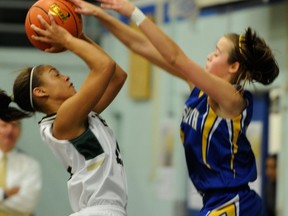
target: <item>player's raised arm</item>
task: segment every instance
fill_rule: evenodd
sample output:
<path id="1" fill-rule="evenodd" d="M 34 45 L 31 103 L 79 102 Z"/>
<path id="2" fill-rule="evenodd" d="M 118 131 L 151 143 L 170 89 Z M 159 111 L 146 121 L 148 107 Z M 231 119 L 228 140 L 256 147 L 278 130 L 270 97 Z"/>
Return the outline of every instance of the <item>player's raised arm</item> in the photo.
<path id="1" fill-rule="evenodd" d="M 62 103 L 57 110 L 57 118 L 54 123 L 53 129 L 55 137 L 70 139 L 82 133 L 87 120 L 87 116 L 100 100 L 105 92 L 112 77 L 115 71 L 115 63 L 104 51 L 88 42 L 74 37 L 67 31 L 63 28 L 55 23 L 52 15 L 50 15 L 51 26 L 40 16 L 39 20 L 45 28 L 45 30 L 33 26 L 34 31 L 38 33 L 39 36 L 33 36 L 34 39 L 42 42 L 62 45 L 65 48 L 71 51 L 82 59 L 90 69 L 90 71 L 80 89 L 79 92 L 70 97 Z M 41 92 L 41 88 L 35 88 L 32 93 L 36 95 L 35 99 L 41 100 L 43 103 L 44 96 Z M 56 76 L 61 76 L 60 73 L 52 68 L 49 71 Z M 67 82 L 67 86 L 70 82 L 68 77 L 64 76 L 63 77 Z"/>
<path id="2" fill-rule="evenodd" d="M 112 9 L 118 12 L 122 15 L 128 17 L 137 24 L 142 31 L 156 48 L 167 62 L 184 76 L 189 81 L 209 95 L 209 99 L 214 109 L 224 117 L 230 118 L 239 115 L 243 110 L 246 105 L 241 94 L 238 89 L 233 86 L 238 82 L 242 82 L 249 75 L 246 75 L 249 69 L 245 68 L 243 71 L 241 66 L 251 64 L 249 59 L 247 59 L 245 55 L 243 62 L 240 55 L 238 58 L 231 59 L 231 52 L 239 53 L 239 46 L 238 44 L 240 40 L 236 37 L 236 41 L 232 41 L 224 35 L 217 43 L 214 51 L 207 57 L 207 61 L 205 69 L 201 67 L 192 60 L 188 58 L 180 47 L 167 35 L 149 19 L 136 7 L 130 2 L 123 0 L 101 0 L 101 7 L 108 9 Z M 262 63 L 269 65 L 269 74 L 273 79 L 277 76 L 273 74 L 278 74 L 277 69 L 278 68 L 274 61 L 272 53 L 268 58 L 268 62 Z M 262 47 L 259 47 L 261 55 L 267 53 L 266 50 L 267 45 Z M 247 47 L 247 52 L 254 54 L 253 47 Z M 255 67 L 255 73 L 258 73 L 258 65 L 252 63 Z M 256 81 L 263 82 L 260 77 L 255 78 Z M 256 57 L 250 60 L 257 62 L 257 61 Z M 252 43 L 256 43 L 259 41 L 254 41 L 251 37 Z M 249 40 L 250 40 L 249 33 L 246 33 Z M 249 79 L 252 80 L 254 76 L 250 76 Z M 263 44 L 263 41 L 258 42 Z M 264 61 L 261 57 L 257 56 Z M 267 50 L 270 50 L 268 46 Z M 264 73 L 266 73 L 264 68 Z"/>
<path id="3" fill-rule="evenodd" d="M 125 82 L 127 77 L 127 73 L 121 68 L 121 66 L 116 63 L 115 67 L 115 71 L 112 77 L 111 78 L 109 83 L 103 95 L 99 101 L 93 109 L 93 111 L 94 111 L 99 114 L 106 109 L 118 94 L 123 86 Z M 101 50 L 101 47 L 91 39 L 88 37 L 83 33 L 80 37 L 82 39 L 90 43 L 96 47 L 97 48 Z"/>
<path id="4" fill-rule="evenodd" d="M 110 32 L 126 46 L 134 52 L 142 56 L 148 60 L 152 63 L 158 66 L 163 69 L 169 73 L 182 79 L 184 79 L 183 75 L 168 63 L 161 55 L 144 34 L 135 30 L 115 18 L 107 13 L 99 7 L 87 2 L 80 0 L 71 0 L 77 7 L 75 12 L 85 15 L 93 16 L 99 20 Z"/>
<path id="5" fill-rule="evenodd" d="M 49 20 L 41 16 L 37 17 L 42 26 L 31 25 L 34 32 L 33 40 L 52 45 L 55 49 L 48 47 L 48 51 L 55 51 L 61 47 L 80 57 L 87 66 L 88 71 L 79 71 L 85 77 L 78 93 L 68 75 L 63 74 L 53 66 L 45 63 L 22 69 L 13 84 L 13 97 L 8 96 L 5 92 L 0 91 L 0 117 L 4 119 L 11 119 L 11 115 L 29 116 L 26 112 L 46 114 L 38 123 L 42 140 L 46 143 L 70 175 L 67 185 L 72 215 L 108 215 L 127 216 L 127 202 L 128 198 L 126 177 L 123 160 L 121 156 L 119 144 L 112 130 L 99 114 L 111 103 L 123 85 L 127 74 L 96 44 L 82 34 L 80 38 L 71 34 L 68 30 L 57 23 L 53 16 L 49 13 Z M 14 101 L 23 111 L 17 112 L 9 105 Z M 57 0 L 52 0 L 56 4 L 61 2 Z M 60 10 L 66 7 L 59 6 Z M 16 187 L 13 193 L 18 192 Z M 44 5 L 47 1 L 41 1 Z M 59 62 L 62 55 L 59 54 Z M 21 193 L 21 186 L 19 192 Z"/>

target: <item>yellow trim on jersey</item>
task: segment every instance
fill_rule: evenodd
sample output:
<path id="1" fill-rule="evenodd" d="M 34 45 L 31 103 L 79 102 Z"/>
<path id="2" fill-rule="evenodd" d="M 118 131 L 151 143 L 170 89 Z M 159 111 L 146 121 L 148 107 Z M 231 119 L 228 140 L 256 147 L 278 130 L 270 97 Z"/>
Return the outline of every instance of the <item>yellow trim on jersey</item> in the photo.
<path id="1" fill-rule="evenodd" d="M 233 130 L 233 135 L 232 140 L 233 150 L 231 154 L 231 159 L 230 166 L 231 168 L 234 172 L 234 178 L 236 174 L 236 172 L 234 168 L 234 162 L 235 154 L 237 154 L 238 150 L 237 140 L 238 140 L 240 132 L 241 126 L 242 115 L 237 116 L 239 117 L 234 118 L 232 122 Z"/>
<path id="2" fill-rule="evenodd" d="M 92 164 L 87 167 L 87 171 L 91 171 L 97 168 L 103 164 L 104 160 L 103 158 L 102 160 L 98 161 L 97 162 Z"/>
<path id="3" fill-rule="evenodd" d="M 200 91 L 198 97 L 199 98 L 205 93 L 202 91 Z"/>
<path id="4" fill-rule="evenodd" d="M 211 169 L 210 165 L 207 162 L 207 146 L 209 145 L 208 140 L 209 142 L 209 136 L 211 132 L 212 128 L 213 125 L 217 117 L 217 116 L 214 112 L 210 106 L 203 126 L 202 143 L 202 157 L 205 164 L 209 169 Z"/>
<path id="5" fill-rule="evenodd" d="M 220 210 L 212 211 L 212 212 L 207 215 L 209 216 L 223 216 L 221 215 L 226 216 L 237 216 L 237 214 L 236 207 L 234 203 L 233 203 L 229 205 L 224 207 L 225 208 L 218 209 Z"/>
<path id="6" fill-rule="evenodd" d="M 184 140 L 185 136 L 184 132 L 180 129 L 180 136 L 182 143 L 183 144 L 184 144 Z"/>

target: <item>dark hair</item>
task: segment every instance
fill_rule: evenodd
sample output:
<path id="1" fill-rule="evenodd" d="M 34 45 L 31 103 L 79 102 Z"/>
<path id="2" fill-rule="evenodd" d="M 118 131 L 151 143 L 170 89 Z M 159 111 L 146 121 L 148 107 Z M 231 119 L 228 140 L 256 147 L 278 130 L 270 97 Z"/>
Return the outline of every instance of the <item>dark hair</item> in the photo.
<path id="1" fill-rule="evenodd" d="M 13 100 L 21 109 L 21 110 L 14 107 L 9 106 L 12 101 L 12 97 L 7 95 L 5 91 L 0 90 L 0 119 L 8 122 L 15 120 L 19 120 L 23 118 L 29 117 L 37 110 L 39 110 L 37 105 L 33 100 L 34 108 L 32 106 L 30 100 L 30 86 L 31 74 L 33 75 L 32 80 L 32 89 L 36 87 L 41 85 L 40 77 L 42 73 L 41 68 L 44 66 L 40 65 L 40 66 L 26 68 L 22 69 L 17 77 L 14 82 L 13 89 Z M 34 67 L 34 74 L 31 73 Z"/>
<path id="2" fill-rule="evenodd" d="M 34 70 L 33 76 L 32 79 L 32 89 L 42 84 L 41 81 L 40 76 L 42 73 L 41 69 L 43 66 L 41 65 L 39 66 L 26 68 L 22 69 L 17 77 L 14 82 L 13 88 L 14 100 L 20 108 L 26 111 L 31 112 L 35 112 L 37 109 L 37 105 L 32 98 L 34 106 L 33 108 L 30 101 L 30 96 L 31 92 L 30 87 L 30 83 L 32 70 Z"/>
<path id="3" fill-rule="evenodd" d="M 9 106 L 12 101 L 12 100 L 11 96 L 8 96 L 5 91 L 1 90 L 0 91 L 0 119 L 4 121 L 8 122 L 16 120 L 20 120 L 24 118 L 32 116 L 31 115 L 31 114 L 24 112 L 14 107 Z"/>
<path id="4" fill-rule="evenodd" d="M 234 45 L 234 49 L 231 50 L 230 55 L 227 62 L 231 64 L 237 61 L 240 63 L 238 73 L 235 79 L 235 84 L 239 84 L 244 80 L 243 87 L 247 81 L 249 82 L 256 81 L 261 83 L 267 85 L 273 82 L 279 73 L 279 68 L 277 63 L 271 50 L 266 43 L 262 38 L 258 37 L 257 33 L 249 27 L 243 35 L 233 34 L 234 33 L 225 35 L 225 37 L 231 40 Z"/>

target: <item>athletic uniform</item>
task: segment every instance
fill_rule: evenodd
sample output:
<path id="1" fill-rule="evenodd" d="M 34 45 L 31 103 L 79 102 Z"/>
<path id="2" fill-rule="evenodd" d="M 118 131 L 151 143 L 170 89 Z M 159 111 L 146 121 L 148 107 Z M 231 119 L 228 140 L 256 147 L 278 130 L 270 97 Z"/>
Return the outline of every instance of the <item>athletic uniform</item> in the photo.
<path id="1" fill-rule="evenodd" d="M 248 183 L 254 181 L 257 177 L 255 158 L 248 140 L 246 136 L 246 130 L 252 118 L 253 104 L 253 97 L 248 91 L 244 91 L 243 95 L 247 103 L 247 106 L 240 115 L 232 119 L 225 119 L 217 116 L 208 103 L 208 96 L 199 89 L 195 87 L 186 101 L 181 124 L 181 138 L 185 149 L 186 161 L 190 177 L 196 188 L 203 197 L 203 207 L 200 213 L 201 216 L 207 215 L 212 216 L 216 215 L 219 216 L 255 216 L 262 215 L 262 202 L 259 196 L 249 188 Z"/>
<path id="2" fill-rule="evenodd" d="M 126 176 L 118 145 L 112 131 L 101 117 L 92 111 L 88 117 L 89 128 L 81 135 L 73 140 L 59 140 L 52 136 L 52 126 L 57 114 L 44 117 L 40 122 L 40 131 L 42 139 L 47 143 L 54 153 L 71 175 L 71 177 L 68 181 L 68 191 L 70 204 L 74 212 L 73 216 L 102 216 L 107 215 L 114 216 L 126 216 L 127 196 L 127 187 Z"/>

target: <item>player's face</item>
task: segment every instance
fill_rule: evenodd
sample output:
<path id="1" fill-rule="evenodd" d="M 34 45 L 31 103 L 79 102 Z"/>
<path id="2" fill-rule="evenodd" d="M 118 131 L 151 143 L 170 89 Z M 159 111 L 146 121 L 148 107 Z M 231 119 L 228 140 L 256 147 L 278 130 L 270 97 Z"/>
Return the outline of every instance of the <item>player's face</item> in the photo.
<path id="1" fill-rule="evenodd" d="M 51 98 L 52 98 L 57 101 L 63 101 L 72 96 L 76 93 L 75 89 L 72 82 L 70 80 L 69 76 L 64 75 L 60 73 L 57 69 L 51 66 L 45 66 L 45 67 L 41 76 L 42 85 L 41 86 L 49 96 Z"/>
<path id="2" fill-rule="evenodd" d="M 21 132 L 21 124 L 20 122 L 16 120 L 14 121 L 6 122 L 0 119 L 0 147 L 3 152 L 8 152 L 14 148 L 19 137 Z"/>
<path id="3" fill-rule="evenodd" d="M 233 49 L 233 43 L 228 39 L 224 37 L 222 37 L 217 43 L 215 50 L 210 54 L 209 54 L 207 58 L 206 69 L 207 71 L 216 75 L 222 78 L 226 78 L 229 73 L 229 68 L 228 59 L 230 50 Z"/>

